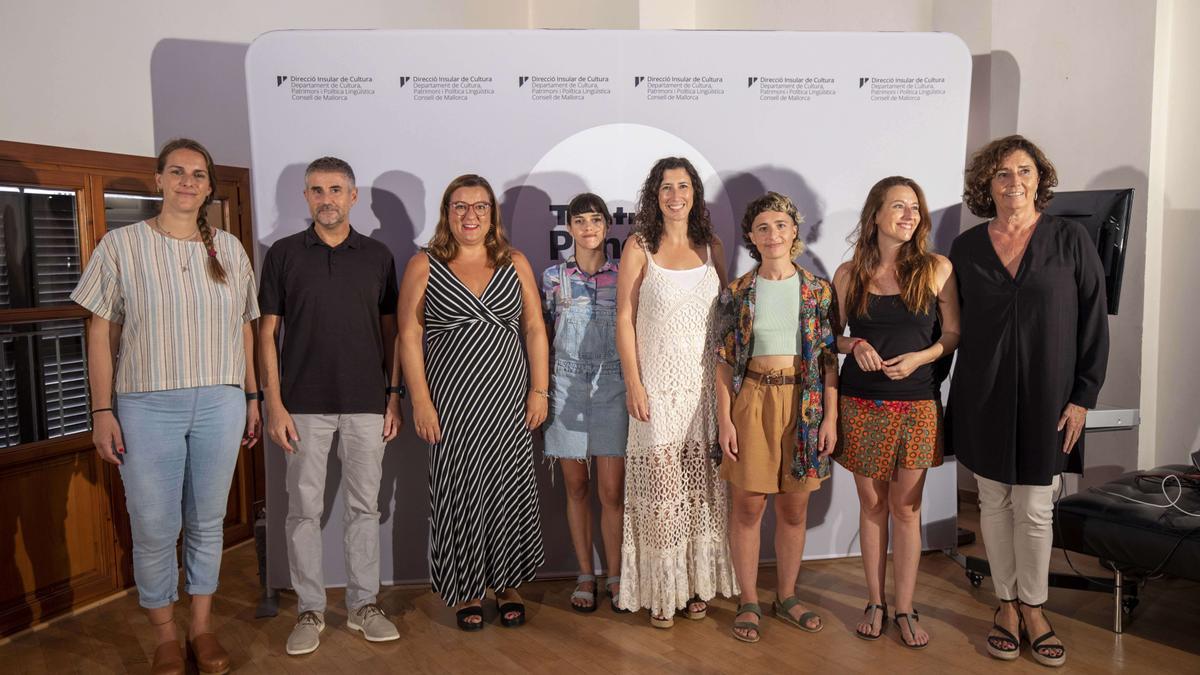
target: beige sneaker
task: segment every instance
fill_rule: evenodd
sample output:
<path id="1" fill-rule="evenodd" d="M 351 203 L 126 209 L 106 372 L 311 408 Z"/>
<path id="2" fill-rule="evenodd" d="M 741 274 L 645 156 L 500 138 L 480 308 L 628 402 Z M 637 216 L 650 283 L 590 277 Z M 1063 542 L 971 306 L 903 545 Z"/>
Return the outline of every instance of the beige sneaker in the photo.
<path id="1" fill-rule="evenodd" d="M 347 619 L 347 627 L 353 630 L 361 631 L 366 639 L 371 642 L 384 642 L 399 639 L 399 634 L 397 628 L 386 616 L 382 609 L 374 603 L 370 603 L 350 612 Z"/>
<path id="2" fill-rule="evenodd" d="M 315 611 L 305 611 L 299 615 L 296 625 L 293 629 L 287 641 L 286 649 L 287 655 L 304 655 L 314 652 L 320 645 L 319 635 L 326 628 L 322 613 Z"/>

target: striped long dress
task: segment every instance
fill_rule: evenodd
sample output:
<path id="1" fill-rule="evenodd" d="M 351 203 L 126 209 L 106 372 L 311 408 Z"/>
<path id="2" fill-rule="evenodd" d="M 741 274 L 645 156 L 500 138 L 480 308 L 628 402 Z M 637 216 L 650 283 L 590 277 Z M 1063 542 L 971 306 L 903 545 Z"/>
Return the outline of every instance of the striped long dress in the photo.
<path id="1" fill-rule="evenodd" d="M 532 579 L 544 559 L 531 433 L 524 426 L 525 404 L 529 383 L 528 367 L 519 336 L 519 321 L 523 305 L 519 279 L 512 265 L 497 268 L 480 298 L 475 296 L 446 265 L 430 255 L 430 271 L 425 300 L 426 369 L 430 390 L 442 432 L 442 440 L 430 446 L 431 548 L 432 587 L 450 606 L 483 596 L 487 588 L 502 590 Z"/>

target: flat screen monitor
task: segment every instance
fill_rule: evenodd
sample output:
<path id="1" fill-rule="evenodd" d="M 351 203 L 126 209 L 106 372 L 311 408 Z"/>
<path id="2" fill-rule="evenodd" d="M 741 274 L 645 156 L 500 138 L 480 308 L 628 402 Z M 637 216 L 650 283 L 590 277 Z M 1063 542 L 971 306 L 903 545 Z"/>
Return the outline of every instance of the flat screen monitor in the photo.
<path id="1" fill-rule="evenodd" d="M 1118 311 L 1134 194 L 1134 188 L 1118 189 L 1055 192 L 1052 199 L 1045 209 L 1046 213 L 1077 221 L 1085 227 L 1097 247 L 1104 269 L 1108 310 L 1109 314 L 1116 315 Z"/>

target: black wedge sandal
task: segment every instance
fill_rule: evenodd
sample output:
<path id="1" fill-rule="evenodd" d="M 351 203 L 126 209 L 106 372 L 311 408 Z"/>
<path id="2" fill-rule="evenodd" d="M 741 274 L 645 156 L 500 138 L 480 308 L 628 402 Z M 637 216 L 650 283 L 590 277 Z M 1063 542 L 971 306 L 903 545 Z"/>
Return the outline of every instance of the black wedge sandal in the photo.
<path id="1" fill-rule="evenodd" d="M 459 629 L 466 632 L 481 631 L 484 627 L 482 606 L 474 605 L 460 609 L 456 613 L 456 622 Z M 477 616 L 481 618 L 478 622 L 467 620 L 473 616 Z"/>
<path id="2" fill-rule="evenodd" d="M 878 640 L 882 635 L 885 630 L 887 625 L 886 620 L 888 612 L 888 608 L 886 603 L 877 604 L 872 603 L 867 605 L 864 610 L 864 614 L 871 613 L 872 625 L 874 617 L 873 610 L 879 610 L 881 613 L 880 628 L 878 634 L 866 633 L 856 629 L 855 633 L 859 638 L 870 641 Z"/>
<path id="3" fill-rule="evenodd" d="M 1020 648 L 1020 639 L 998 623 L 998 617 L 1001 607 L 997 607 L 994 613 L 992 630 L 1000 635 L 989 634 L 986 639 L 987 650 L 990 656 L 1000 660 L 1011 661 L 1019 658 Z M 1001 604 L 1016 604 L 1018 600 L 1000 600 Z"/>
<path id="4" fill-rule="evenodd" d="M 500 620 L 503 627 L 510 628 L 518 627 L 526 623 L 526 607 L 519 595 L 516 599 L 511 599 L 503 598 L 497 593 L 496 598 Z M 506 617 L 507 613 L 517 613 L 512 619 Z M 508 589 L 503 593 L 507 593 L 516 589 Z"/>
<path id="5" fill-rule="evenodd" d="M 915 608 L 909 613 L 895 613 L 894 622 L 901 632 L 900 636 L 901 640 L 905 647 L 912 649 L 922 649 L 928 646 L 928 641 L 922 644 L 910 641 L 904 637 L 903 629 L 899 620 L 904 619 L 908 630 L 908 634 L 915 639 L 915 631 L 913 627 L 913 622 L 919 622 L 919 613 Z"/>
<path id="6" fill-rule="evenodd" d="M 1022 638 L 1030 643 L 1033 657 L 1040 665 L 1048 667 L 1060 667 L 1064 665 L 1066 660 L 1066 648 L 1063 644 L 1051 645 L 1044 644 L 1048 640 L 1057 636 L 1052 628 L 1035 639 L 1030 638 L 1023 614 L 1021 614 L 1019 631 Z M 1032 605 L 1020 601 L 1020 605 L 1027 607 L 1041 609 L 1043 604 Z M 1050 625 L 1047 618 L 1046 623 Z"/>

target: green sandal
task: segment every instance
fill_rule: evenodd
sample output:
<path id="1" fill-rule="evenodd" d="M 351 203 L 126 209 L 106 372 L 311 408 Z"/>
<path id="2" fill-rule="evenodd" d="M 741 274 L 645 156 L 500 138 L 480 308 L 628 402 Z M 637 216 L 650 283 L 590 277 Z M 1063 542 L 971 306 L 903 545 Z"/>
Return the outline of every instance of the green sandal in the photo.
<path id="1" fill-rule="evenodd" d="M 823 623 L 819 614 L 814 611 L 808 611 L 802 614 L 798 620 L 794 618 L 790 615 L 790 610 L 800 603 L 800 599 L 794 595 L 782 601 L 775 600 L 773 608 L 777 618 L 806 632 L 813 633 L 820 632 L 823 628 Z M 814 618 L 818 621 L 817 627 L 809 627 L 806 623 Z"/>
<path id="2" fill-rule="evenodd" d="M 732 633 L 734 637 L 740 641 L 751 643 L 756 643 L 760 641 L 761 637 L 761 629 L 759 623 L 747 621 L 737 621 L 735 620 L 732 627 Z M 756 603 L 746 603 L 738 606 L 735 616 L 745 613 L 753 613 L 761 622 L 762 614 L 761 607 Z M 754 630 L 753 637 L 748 637 L 738 632 L 739 629 L 744 630 Z"/>

